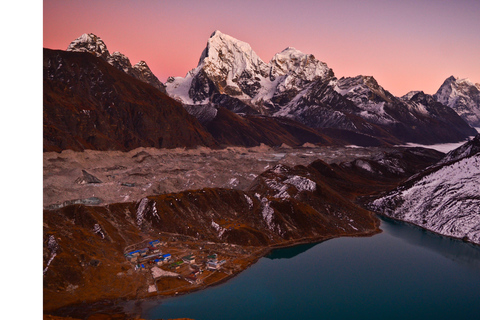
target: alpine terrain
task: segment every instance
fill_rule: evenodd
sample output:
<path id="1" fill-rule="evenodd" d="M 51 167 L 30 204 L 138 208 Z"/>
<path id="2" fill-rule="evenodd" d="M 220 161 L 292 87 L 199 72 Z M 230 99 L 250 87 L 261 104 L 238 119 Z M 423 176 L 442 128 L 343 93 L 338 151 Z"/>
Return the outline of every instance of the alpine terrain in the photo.
<path id="1" fill-rule="evenodd" d="M 462 239 L 473 243 L 480 244 L 480 134 L 472 140 L 450 152 L 438 163 L 413 176 L 393 191 L 371 203 L 371 208 L 381 214 L 400 220 L 412 223 L 439 234 Z"/>
<path id="2" fill-rule="evenodd" d="M 272 117 L 292 119 L 312 128 L 351 139 L 360 136 L 366 141 L 373 138 L 394 144 L 407 142 L 430 143 L 459 141 L 477 133 L 450 108 L 434 101 L 409 101 L 394 96 L 378 84 L 374 78 L 369 76 L 336 79 L 333 70 L 310 54 L 306 54 L 290 47 L 277 54 L 267 63 L 263 62 L 248 44 L 224 34 L 217 30 L 211 35 L 196 67 L 184 77 L 168 78 L 166 85 L 166 90 L 170 96 L 186 105 L 189 112 L 197 116 L 207 114 L 214 116 L 219 106 L 240 114 L 260 114 Z"/>
<path id="3" fill-rule="evenodd" d="M 416 224 L 433 231 L 480 244 L 480 135 L 446 155 L 433 149 L 398 146 L 410 142 L 426 144 L 463 141 L 477 133 L 470 125 L 478 125 L 478 85 L 449 78 L 434 97 L 419 90 L 398 98 L 382 87 L 372 76 L 336 77 L 332 69 L 314 56 L 289 47 L 278 53 L 266 64 L 248 44 L 215 30 L 208 40 L 197 65 L 184 77 L 170 77 L 163 85 L 143 60 L 133 66 L 126 56 L 118 52 L 110 53 L 102 39 L 94 34 L 84 34 L 70 43 L 67 50 L 43 49 L 43 305 L 45 314 L 83 319 L 126 319 L 138 317 L 133 300 L 186 293 L 213 285 L 237 275 L 274 248 L 321 241 L 337 237 L 364 237 L 379 233 L 380 220 L 373 211 Z"/>
<path id="4" fill-rule="evenodd" d="M 182 105 L 169 97 L 156 88 L 117 69 L 104 60 L 89 53 L 44 49 L 43 60 L 43 127 L 44 151 L 59 151 L 68 149 L 81 151 L 86 149 L 101 150 L 129 150 L 140 147 L 170 148 L 203 146 L 216 147 L 217 143 L 195 118 L 186 112 Z"/>

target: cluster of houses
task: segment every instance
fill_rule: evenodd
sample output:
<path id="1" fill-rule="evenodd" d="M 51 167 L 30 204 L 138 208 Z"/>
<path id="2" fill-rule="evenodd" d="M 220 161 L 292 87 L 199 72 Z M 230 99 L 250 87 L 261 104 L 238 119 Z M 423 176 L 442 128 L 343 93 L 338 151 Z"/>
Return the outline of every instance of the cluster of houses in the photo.
<path id="1" fill-rule="evenodd" d="M 136 269 L 140 268 L 141 269 L 145 269 L 145 263 L 156 264 L 160 266 L 164 263 L 171 260 L 171 254 L 163 254 L 160 249 L 162 244 L 159 240 L 156 240 L 148 242 L 148 246 L 143 248 L 139 249 L 126 253 L 125 252 L 125 257 L 133 264 L 134 264 Z"/>
<path id="2" fill-rule="evenodd" d="M 150 241 L 146 247 L 125 253 L 127 260 L 134 264 L 136 270 L 146 269 L 146 265 L 151 264 L 160 266 L 163 265 L 172 259 L 171 254 L 166 253 L 162 253 L 160 248 L 166 244 L 157 240 Z M 186 277 L 187 280 L 196 281 L 197 277 L 202 271 L 199 266 L 195 264 L 196 260 L 196 256 L 194 254 L 190 254 L 183 257 L 179 260 L 172 263 L 167 267 L 172 270 L 178 270 L 183 264 L 187 264 L 194 270 Z M 216 253 L 207 257 L 206 268 L 208 270 L 218 270 L 222 265 L 226 263 L 226 260 L 219 260 Z"/>

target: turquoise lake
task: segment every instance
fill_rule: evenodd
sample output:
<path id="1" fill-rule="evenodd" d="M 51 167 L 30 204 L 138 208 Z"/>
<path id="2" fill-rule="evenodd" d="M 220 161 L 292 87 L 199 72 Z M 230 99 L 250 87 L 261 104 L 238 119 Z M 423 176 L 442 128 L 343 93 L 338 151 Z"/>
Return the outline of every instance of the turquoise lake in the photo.
<path id="1" fill-rule="evenodd" d="M 189 317 L 196 320 L 211 319 L 480 319 L 480 247 L 434 234 L 404 223 L 382 219 L 382 233 L 369 238 L 339 238 L 320 243 L 275 250 L 239 275 L 223 284 L 182 296 L 154 301 L 144 301 L 140 307 L 143 311 L 142 317 L 148 319 Z"/>

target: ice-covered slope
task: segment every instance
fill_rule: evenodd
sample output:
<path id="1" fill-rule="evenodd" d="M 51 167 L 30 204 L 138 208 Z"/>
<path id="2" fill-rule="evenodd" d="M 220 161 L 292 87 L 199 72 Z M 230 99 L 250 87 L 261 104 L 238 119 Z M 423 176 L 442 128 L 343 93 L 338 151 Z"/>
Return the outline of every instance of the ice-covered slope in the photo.
<path id="1" fill-rule="evenodd" d="M 474 127 L 480 127 L 480 84 L 474 84 L 468 79 L 460 79 L 452 76 L 447 78 L 434 96 L 436 100 L 452 108 L 469 124 Z"/>
<path id="2" fill-rule="evenodd" d="M 472 155 L 472 145 L 471 141 L 456 151 L 446 156 L 445 161 L 440 161 L 447 164 L 428 169 L 423 173 L 408 181 L 387 195 L 372 202 L 371 209 L 396 219 L 412 223 L 434 232 L 451 237 L 460 238 L 480 245 L 480 153 L 478 152 Z M 475 138 L 480 140 L 480 135 Z M 466 155 L 463 159 L 460 155 Z"/>
<path id="3" fill-rule="evenodd" d="M 99 37 L 92 33 L 87 34 L 85 33 L 70 43 L 66 50 L 66 51 L 79 52 L 88 52 L 102 58 L 110 64 L 120 70 L 144 82 L 149 84 L 165 93 L 165 87 L 152 72 L 144 60 L 142 60 L 132 67 L 130 60 L 126 56 L 119 52 L 114 52 L 110 54 L 103 40 Z"/>

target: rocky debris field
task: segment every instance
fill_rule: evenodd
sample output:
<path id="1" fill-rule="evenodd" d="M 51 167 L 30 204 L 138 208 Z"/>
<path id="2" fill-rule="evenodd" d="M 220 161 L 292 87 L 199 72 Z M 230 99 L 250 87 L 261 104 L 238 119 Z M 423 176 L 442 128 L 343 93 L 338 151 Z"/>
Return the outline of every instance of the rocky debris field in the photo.
<path id="1" fill-rule="evenodd" d="M 201 147 L 194 149 L 178 148 L 174 149 L 139 148 L 129 152 L 111 151 L 92 151 L 76 152 L 69 150 L 61 152 L 47 152 L 43 154 L 43 190 L 44 208 L 51 209 L 70 204 L 103 205 L 114 203 L 137 201 L 146 196 L 215 187 L 245 190 L 260 173 L 279 164 L 290 166 L 307 165 L 315 160 L 320 159 L 328 163 L 338 163 L 362 157 L 370 158 L 389 150 L 388 148 L 320 147 L 309 145 L 294 149 L 288 147 L 273 148 L 264 145 L 250 148 L 234 147 L 218 150 Z"/>

